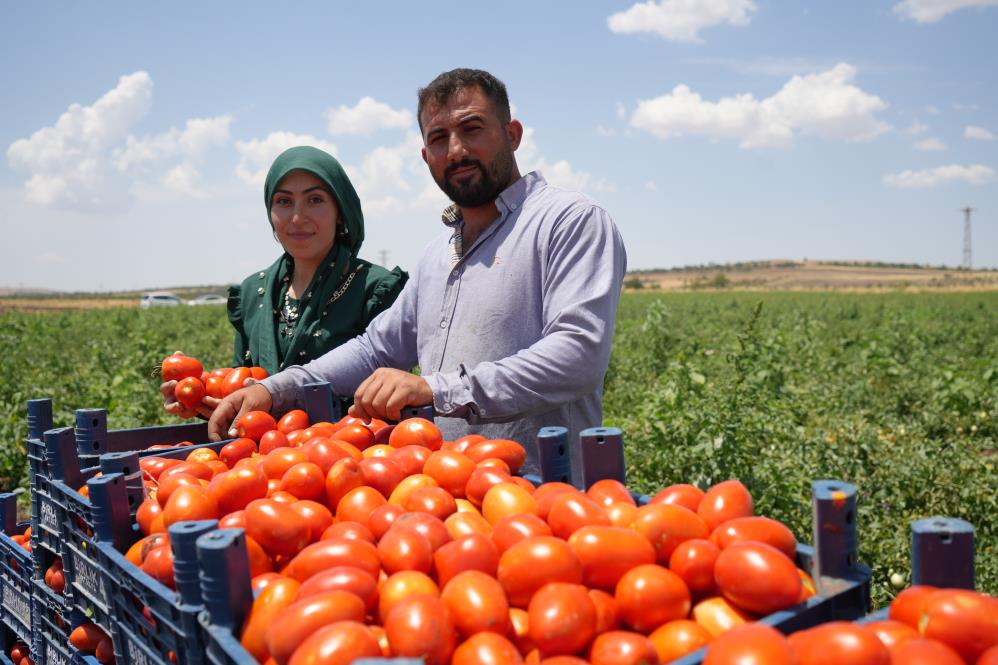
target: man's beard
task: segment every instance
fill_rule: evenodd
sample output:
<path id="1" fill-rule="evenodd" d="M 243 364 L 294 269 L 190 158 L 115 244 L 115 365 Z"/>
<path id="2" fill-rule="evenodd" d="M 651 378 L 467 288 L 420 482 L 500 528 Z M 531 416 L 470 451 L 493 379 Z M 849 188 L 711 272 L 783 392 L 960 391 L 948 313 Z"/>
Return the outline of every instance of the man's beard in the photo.
<path id="1" fill-rule="evenodd" d="M 514 166 L 512 151 L 501 151 L 487 168 L 477 159 L 467 158 L 458 163 L 452 164 L 445 169 L 442 180 L 437 180 L 437 184 L 454 203 L 463 208 L 473 208 L 493 202 L 499 194 L 510 185 Z M 479 170 L 480 177 L 477 181 L 472 179 L 459 184 L 449 180 L 449 175 L 456 170 L 473 165 Z"/>

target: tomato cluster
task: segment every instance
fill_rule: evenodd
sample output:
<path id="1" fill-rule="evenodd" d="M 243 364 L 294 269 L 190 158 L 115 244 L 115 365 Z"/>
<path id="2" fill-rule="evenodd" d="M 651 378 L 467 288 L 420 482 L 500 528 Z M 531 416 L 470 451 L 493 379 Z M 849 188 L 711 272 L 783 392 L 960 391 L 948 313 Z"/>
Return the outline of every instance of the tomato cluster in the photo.
<path id="1" fill-rule="evenodd" d="M 29 525 L 22 534 L 17 534 L 10 536 L 13 542 L 18 545 L 27 552 L 32 552 L 31 539 L 31 533 L 32 529 Z"/>
<path id="2" fill-rule="evenodd" d="M 47 568 L 43 578 L 45 583 L 57 594 L 62 594 L 65 589 L 65 575 L 61 558 L 57 556 L 52 564 Z"/>
<path id="3" fill-rule="evenodd" d="M 95 623 L 85 622 L 73 629 L 69 637 L 70 644 L 77 649 L 95 657 L 98 662 L 104 664 L 113 664 L 115 660 L 112 642 L 109 636 L 99 627 Z"/>
<path id="4" fill-rule="evenodd" d="M 890 605 L 887 619 L 862 625 L 846 622 L 833 622 L 795 633 L 788 638 L 771 628 L 756 624 L 740 627 L 719 638 L 707 651 L 704 665 L 818 665 L 826 663 L 847 663 L 859 665 L 998 665 L 998 599 L 973 591 L 916 586 L 903 591 Z"/>
<path id="5" fill-rule="evenodd" d="M 517 474 L 527 454 L 519 443 L 473 435 L 446 442 L 431 421 L 413 418 L 391 427 L 380 421 L 367 423 L 348 417 L 336 423 L 310 423 L 305 412 L 295 410 L 277 420 L 263 412 L 246 413 L 236 424 L 240 437 L 218 451 L 196 447 L 184 460 L 153 457 L 141 460 L 148 495 L 135 516 L 145 536 L 131 547 L 126 557 L 160 582 L 173 587 L 173 564 L 167 529 L 175 521 L 218 518 L 220 528 L 244 528 L 255 600 L 239 635 L 243 645 L 261 664 L 348 663 L 359 657 L 408 656 L 433 664 L 590 662 L 599 665 L 667 662 L 698 649 L 734 627 L 798 603 L 815 592 L 809 577 L 794 564 L 796 538 L 782 523 L 753 514 L 753 498 L 739 481 L 727 481 L 703 491 L 689 484 L 667 487 L 641 507 L 622 483 L 603 479 L 584 492 L 566 483 L 545 483 L 536 488 Z"/>
<path id="6" fill-rule="evenodd" d="M 160 371 L 163 381 L 176 381 L 174 396 L 185 409 L 180 415 L 189 418 L 194 416 L 197 408 L 206 396 L 221 399 L 243 387 L 245 381 L 250 378 L 260 380 L 267 377 L 268 373 L 261 367 L 218 368 L 208 372 L 196 358 L 179 353 L 165 357 L 161 364 Z"/>
<path id="7" fill-rule="evenodd" d="M 34 661 L 30 656 L 29 646 L 25 643 L 17 640 L 10 648 L 7 654 L 11 662 L 15 665 L 34 665 Z"/>

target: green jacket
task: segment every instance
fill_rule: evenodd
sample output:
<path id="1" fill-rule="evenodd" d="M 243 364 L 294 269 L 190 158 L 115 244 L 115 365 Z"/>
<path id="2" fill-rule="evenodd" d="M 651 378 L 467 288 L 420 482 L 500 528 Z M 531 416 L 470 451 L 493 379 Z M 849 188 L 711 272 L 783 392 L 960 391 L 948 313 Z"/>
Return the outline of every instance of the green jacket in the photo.
<path id="1" fill-rule="evenodd" d="M 278 277 L 282 265 L 288 258 L 284 255 L 268 268 L 246 278 L 241 285 L 229 289 L 228 316 L 236 331 L 233 366 L 261 366 L 271 375 L 290 365 L 304 364 L 324 354 L 363 332 L 372 319 L 393 304 L 409 276 L 398 267 L 391 271 L 352 256 L 345 271 L 337 270 L 336 289 L 321 301 L 323 306 L 353 273 L 353 278 L 348 288 L 335 302 L 320 308 L 318 301 L 314 317 L 309 315 L 310 311 L 303 312 L 286 358 L 280 356 L 277 338 L 278 333 L 277 312 L 282 286 Z"/>

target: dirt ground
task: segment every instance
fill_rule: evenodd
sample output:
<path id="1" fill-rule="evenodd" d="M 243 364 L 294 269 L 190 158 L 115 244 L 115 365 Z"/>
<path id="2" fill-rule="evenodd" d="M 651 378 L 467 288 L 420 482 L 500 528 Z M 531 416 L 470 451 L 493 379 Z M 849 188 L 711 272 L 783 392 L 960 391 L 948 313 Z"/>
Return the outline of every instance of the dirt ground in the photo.
<path id="1" fill-rule="evenodd" d="M 953 269 L 876 267 L 857 265 L 781 261 L 761 263 L 746 267 L 717 266 L 717 268 L 635 273 L 628 275 L 628 279 L 639 278 L 645 288 L 655 288 L 665 291 L 683 291 L 705 289 L 768 290 L 914 291 L 979 290 L 998 290 L 998 271 L 966 271 Z"/>

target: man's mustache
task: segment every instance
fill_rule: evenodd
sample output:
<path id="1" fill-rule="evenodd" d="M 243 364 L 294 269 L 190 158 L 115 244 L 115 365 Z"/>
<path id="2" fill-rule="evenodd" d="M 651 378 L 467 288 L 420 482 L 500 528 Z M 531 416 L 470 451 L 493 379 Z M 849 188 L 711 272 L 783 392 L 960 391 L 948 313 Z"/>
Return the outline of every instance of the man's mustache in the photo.
<path id="1" fill-rule="evenodd" d="M 482 164 L 479 160 L 467 158 L 460 162 L 452 164 L 446 167 L 444 175 L 448 177 L 456 170 L 470 166 L 476 167 L 484 172 L 484 168 Z"/>

